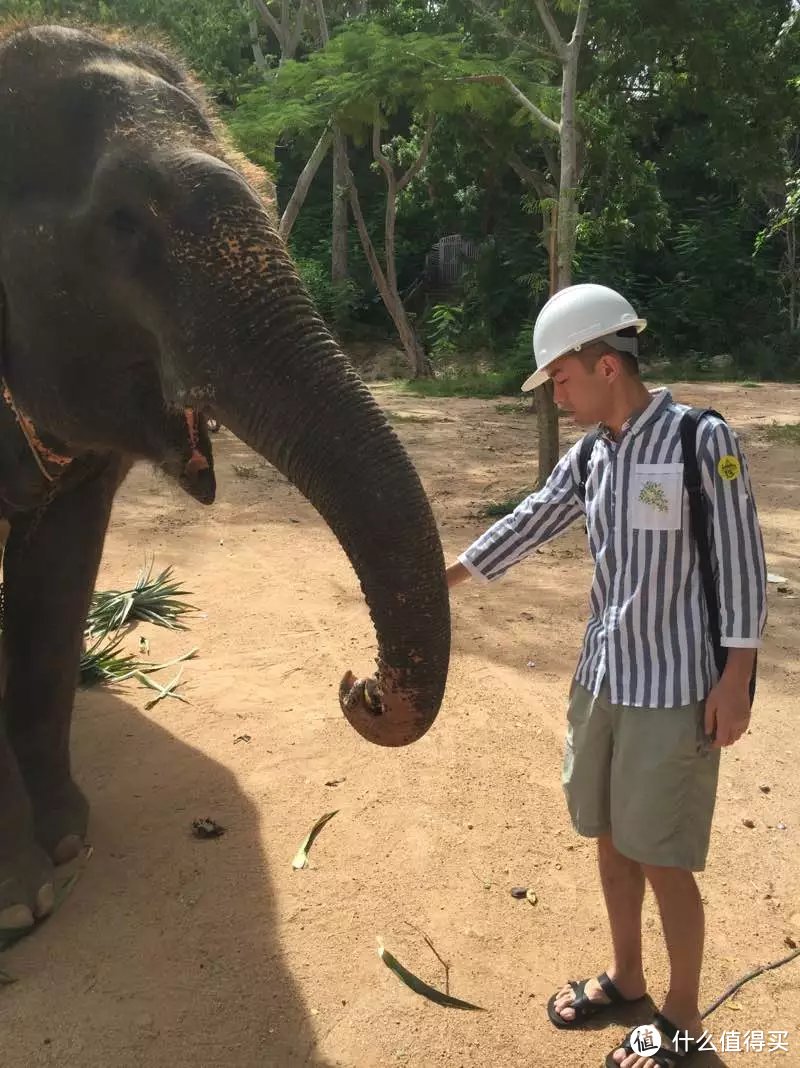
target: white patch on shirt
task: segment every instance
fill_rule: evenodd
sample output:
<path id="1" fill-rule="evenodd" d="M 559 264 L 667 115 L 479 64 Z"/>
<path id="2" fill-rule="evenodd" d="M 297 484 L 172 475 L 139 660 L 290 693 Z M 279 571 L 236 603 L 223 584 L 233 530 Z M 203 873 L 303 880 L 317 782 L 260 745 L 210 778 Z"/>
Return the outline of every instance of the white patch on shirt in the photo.
<path id="1" fill-rule="evenodd" d="M 647 464 L 637 462 L 631 477 L 632 526 L 636 530 L 681 530 L 683 515 L 683 463 Z"/>

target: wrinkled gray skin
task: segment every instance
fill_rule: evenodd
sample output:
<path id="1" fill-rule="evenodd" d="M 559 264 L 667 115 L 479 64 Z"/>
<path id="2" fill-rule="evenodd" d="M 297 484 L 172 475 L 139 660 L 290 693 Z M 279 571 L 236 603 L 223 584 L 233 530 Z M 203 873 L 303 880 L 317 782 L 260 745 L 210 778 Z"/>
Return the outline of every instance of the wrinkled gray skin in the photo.
<path id="1" fill-rule="evenodd" d="M 87 805 L 70 772 L 70 721 L 84 622 L 96 576 L 113 496 L 135 459 L 152 460 L 204 504 L 214 500 L 213 458 L 205 419 L 216 418 L 283 472 L 323 515 L 355 567 L 375 624 L 379 646 L 377 678 L 366 683 L 346 674 L 339 693 L 345 716 L 364 737 L 383 745 L 409 744 L 429 729 L 442 700 L 449 659 L 449 611 L 441 547 L 427 500 L 415 471 L 382 414 L 335 344 L 305 293 L 250 174 L 219 144 L 197 89 L 171 60 L 145 46 L 114 46 L 91 34 L 46 26 L 0 36 L 0 362 L 15 403 L 33 422 L 44 447 L 73 458 L 67 467 L 48 462 L 42 475 L 8 405 L 0 402 L 0 512 L 11 524 L 4 562 L 4 729 L 0 734 L 0 927 L 27 925 L 52 907 L 52 865 L 77 855 L 87 827 Z M 185 410 L 192 409 L 197 435 L 193 442 Z"/>

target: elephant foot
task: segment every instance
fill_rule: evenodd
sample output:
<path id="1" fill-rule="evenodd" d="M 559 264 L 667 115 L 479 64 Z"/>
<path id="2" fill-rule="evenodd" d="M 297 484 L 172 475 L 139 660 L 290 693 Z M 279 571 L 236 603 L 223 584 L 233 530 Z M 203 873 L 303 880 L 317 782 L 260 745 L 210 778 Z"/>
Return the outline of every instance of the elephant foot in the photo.
<path id="1" fill-rule="evenodd" d="M 72 780 L 68 781 L 55 795 L 52 791 L 41 797 L 32 791 L 31 798 L 33 809 L 35 836 L 38 843 L 46 852 L 55 864 L 63 864 L 75 858 L 82 849 L 88 824 L 89 806 L 85 796 Z"/>
<path id="2" fill-rule="evenodd" d="M 32 927 L 35 921 L 44 917 L 53 909 L 55 898 L 52 863 L 46 853 L 38 846 L 32 843 L 17 854 L 7 859 L 0 859 L 0 942 L 4 932 Z"/>

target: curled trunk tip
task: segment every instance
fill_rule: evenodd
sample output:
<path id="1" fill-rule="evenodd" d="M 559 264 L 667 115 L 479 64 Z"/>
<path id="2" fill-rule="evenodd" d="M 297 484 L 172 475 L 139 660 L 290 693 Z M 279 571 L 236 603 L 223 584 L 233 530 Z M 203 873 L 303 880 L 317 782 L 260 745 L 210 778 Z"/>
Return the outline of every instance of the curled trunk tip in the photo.
<path id="1" fill-rule="evenodd" d="M 418 696 L 406 693 L 390 683 L 392 672 L 386 672 L 379 681 L 374 678 L 358 679 L 351 671 L 347 671 L 341 681 L 339 691 L 340 706 L 345 717 L 352 727 L 365 739 L 375 744 L 388 747 L 399 747 L 409 745 L 423 736 L 434 722 L 435 715 L 426 714 L 420 710 Z"/>

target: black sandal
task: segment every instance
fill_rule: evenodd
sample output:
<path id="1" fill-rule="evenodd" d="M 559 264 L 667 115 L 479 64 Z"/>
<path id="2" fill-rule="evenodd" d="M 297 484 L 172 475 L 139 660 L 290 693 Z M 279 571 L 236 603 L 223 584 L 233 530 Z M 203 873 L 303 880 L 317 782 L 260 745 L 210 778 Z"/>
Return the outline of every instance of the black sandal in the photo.
<path id="1" fill-rule="evenodd" d="M 605 971 L 597 977 L 597 982 L 610 1001 L 596 1001 L 586 995 L 585 988 L 590 978 L 579 981 L 569 980 L 567 984 L 571 987 L 575 995 L 574 1000 L 564 1007 L 570 1007 L 575 1013 L 574 1019 L 568 1020 L 561 1016 L 555 1008 L 555 1004 L 560 992 L 556 992 L 548 1001 L 547 1009 L 549 1018 L 556 1027 L 563 1029 L 569 1029 L 580 1026 L 584 1021 L 615 1006 L 633 1004 L 642 1000 L 645 995 L 633 999 L 625 998 Z"/>
<path id="2" fill-rule="evenodd" d="M 658 1068 L 673 1068 L 687 1063 L 699 1047 L 699 1040 L 686 1036 L 677 1041 L 677 1035 L 686 1034 L 661 1013 L 656 1012 L 651 1024 L 669 1040 L 682 1047 L 682 1049 L 661 1048 L 655 1051 L 635 1049 L 631 1046 L 631 1037 L 637 1028 L 631 1029 L 626 1035 L 622 1042 L 618 1043 L 606 1057 L 605 1068 L 619 1068 L 619 1063 L 613 1059 L 613 1054 L 622 1047 L 626 1056 L 633 1054 L 650 1058 Z"/>

